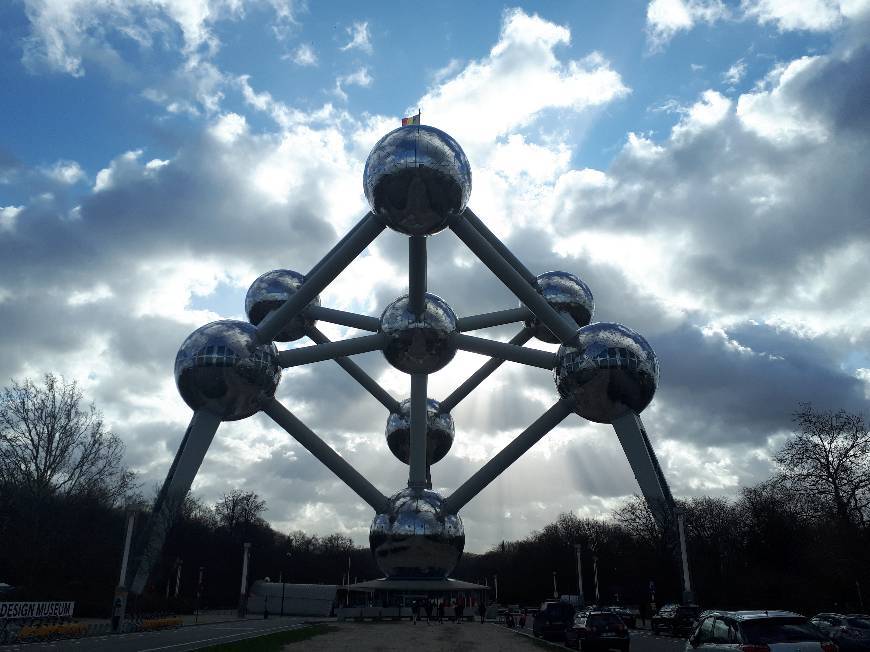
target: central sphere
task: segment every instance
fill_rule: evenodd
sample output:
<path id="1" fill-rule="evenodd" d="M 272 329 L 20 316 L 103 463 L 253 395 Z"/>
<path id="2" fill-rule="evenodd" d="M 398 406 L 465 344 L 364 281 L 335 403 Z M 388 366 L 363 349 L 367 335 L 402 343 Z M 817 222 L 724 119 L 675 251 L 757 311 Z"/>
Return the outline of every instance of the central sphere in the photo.
<path id="1" fill-rule="evenodd" d="M 442 506 L 444 499 L 434 491 L 407 488 L 390 498 L 388 511 L 375 516 L 370 529 L 370 546 L 376 562 L 383 573 L 389 578 L 410 579 L 439 579 L 448 576 L 456 566 L 464 550 L 465 534 L 461 518 L 457 515 L 444 513 Z"/>
<path id="2" fill-rule="evenodd" d="M 548 271 L 538 276 L 536 281 L 540 292 L 549 304 L 562 316 L 576 323 L 577 327 L 583 327 L 590 323 L 594 310 L 594 301 L 592 293 L 588 286 L 574 274 L 562 271 Z M 526 325 L 535 329 L 535 337 L 542 341 L 556 344 L 561 341 L 542 323 L 536 318 L 526 321 Z"/>
<path id="3" fill-rule="evenodd" d="M 274 343 L 261 344 L 258 340 L 256 327 L 243 321 L 223 320 L 210 323 L 197 329 L 182 343 L 175 361 L 175 380 L 182 398 L 192 410 L 207 409 L 227 421 L 243 419 L 254 414 L 273 397 L 281 376 L 277 350 Z"/>
<path id="4" fill-rule="evenodd" d="M 304 276 L 292 270 L 278 269 L 266 273 L 257 278 L 248 289 L 245 300 L 245 308 L 249 321 L 256 326 L 272 311 L 281 307 L 287 299 L 299 289 L 304 282 Z M 304 336 L 307 328 L 314 325 L 316 321 L 300 314 L 295 317 L 279 331 L 273 340 L 281 342 L 288 342 L 297 340 Z M 316 297 L 307 305 L 320 306 L 320 297 Z"/>
<path id="5" fill-rule="evenodd" d="M 373 212 L 384 217 L 389 227 L 407 235 L 431 235 L 445 228 L 450 218 L 464 211 L 471 192 L 471 171 L 469 163 L 459 144 L 445 132 L 430 126 L 406 126 L 394 130 L 380 139 L 367 158 L 364 173 L 364 192 Z"/>
<path id="6" fill-rule="evenodd" d="M 432 399 L 427 399 L 427 464 L 432 465 L 443 459 L 451 448 L 455 435 L 455 429 L 453 417 L 448 413 L 442 413 L 438 402 Z M 404 463 L 409 465 L 410 453 L 410 398 L 400 402 L 400 410 L 389 415 L 386 427 L 386 438 L 389 447 L 394 456 Z"/>
<path id="7" fill-rule="evenodd" d="M 657 358 L 652 348 L 642 336 L 621 324 L 603 322 L 590 324 L 578 330 L 574 338 L 562 344 L 558 351 L 554 377 L 559 395 L 571 403 L 579 416 L 598 423 L 609 423 L 631 410 L 638 414 L 651 402 L 657 386 L 659 375 Z"/>
<path id="8" fill-rule="evenodd" d="M 406 373 L 433 373 L 447 365 L 455 356 L 456 348 L 451 339 L 451 335 L 457 331 L 457 319 L 453 311 L 445 301 L 436 295 L 427 293 L 425 297 L 425 308 L 421 315 L 415 315 L 409 308 L 409 295 L 403 295 L 387 306 L 381 317 L 380 331 L 390 338 L 383 350 L 384 355 L 389 363 L 396 368 Z"/>

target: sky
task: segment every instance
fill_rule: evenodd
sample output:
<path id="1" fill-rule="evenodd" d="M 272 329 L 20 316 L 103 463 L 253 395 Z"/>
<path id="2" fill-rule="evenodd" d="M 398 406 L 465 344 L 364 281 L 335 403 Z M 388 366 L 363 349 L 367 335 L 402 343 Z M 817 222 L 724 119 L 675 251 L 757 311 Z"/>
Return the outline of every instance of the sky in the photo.
<path id="1" fill-rule="evenodd" d="M 870 394 L 870 219 L 870 0 L 680 0 L 504 4 L 492 2 L 322 3 L 285 0 L 14 0 L 0 4 L 0 379 L 22 379 L 52 372 L 76 381 L 126 446 L 125 463 L 137 472 L 146 495 L 163 480 L 191 415 L 175 388 L 172 363 L 189 332 L 215 319 L 244 319 L 244 294 L 257 275 L 281 267 L 306 273 L 367 210 L 361 175 L 371 147 L 410 113 L 454 136 L 473 167 L 470 206 L 533 272 L 571 271 L 587 283 L 595 296 L 595 321 L 621 322 L 642 334 L 657 352 L 661 371 L 658 393 L 642 416 L 675 497 L 731 496 L 771 474 L 771 457 L 792 430 L 792 414 L 803 401 L 822 409 L 866 411 Z M 539 529 L 565 511 L 601 518 L 639 490 L 612 429 L 571 416 L 462 510 L 469 551 L 478 552 Z M 234 487 L 257 492 L 268 504 L 267 520 L 280 531 L 341 532 L 366 546 L 372 510 L 264 415 L 221 425 L 193 488 L 209 504 Z M 387 411 L 329 361 L 285 371 L 276 396 L 387 495 L 405 486 L 408 468 L 391 456 L 384 438 Z M 447 495 L 557 400 L 551 373 L 508 363 L 454 410 L 457 438 L 448 456 L 432 468 L 434 489 Z M 322 305 L 376 316 L 407 288 L 407 237 L 387 231 L 321 295 Z M 447 231 L 429 238 L 429 290 L 445 299 L 459 316 L 513 307 L 517 300 Z M 464 352 L 430 379 L 430 397 L 442 399 L 486 359 Z M 409 396 L 409 377 L 389 367 L 379 352 L 355 359 L 398 400 Z M 508 340 L 519 328 L 513 324 L 476 334 Z M 333 340 L 359 335 L 349 328 L 320 324 Z"/>

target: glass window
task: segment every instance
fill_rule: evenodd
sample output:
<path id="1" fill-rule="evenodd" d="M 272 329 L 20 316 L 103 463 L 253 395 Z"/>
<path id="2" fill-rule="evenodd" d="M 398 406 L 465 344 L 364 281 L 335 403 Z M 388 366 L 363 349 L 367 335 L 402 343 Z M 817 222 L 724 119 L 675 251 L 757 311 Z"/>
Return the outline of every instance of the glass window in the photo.
<path id="1" fill-rule="evenodd" d="M 746 643 L 761 645 L 784 642 L 820 642 L 828 639 L 823 635 L 804 618 L 797 618 L 783 617 L 781 618 L 769 618 L 744 621 L 742 625 L 743 638 Z"/>
<path id="2" fill-rule="evenodd" d="M 713 642 L 721 644 L 729 644 L 738 642 L 738 638 L 736 632 L 736 624 L 732 621 L 730 622 L 722 618 L 716 618 L 713 627 Z"/>
<path id="3" fill-rule="evenodd" d="M 695 636 L 695 645 L 702 645 L 713 641 L 713 629 L 714 617 L 707 617 L 702 623 Z"/>

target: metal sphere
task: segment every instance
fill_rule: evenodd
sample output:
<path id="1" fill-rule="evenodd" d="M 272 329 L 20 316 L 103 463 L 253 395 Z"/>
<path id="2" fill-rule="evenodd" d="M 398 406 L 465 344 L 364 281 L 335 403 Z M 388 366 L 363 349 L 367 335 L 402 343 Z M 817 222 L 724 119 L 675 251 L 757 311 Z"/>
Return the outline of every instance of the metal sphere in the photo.
<path id="1" fill-rule="evenodd" d="M 453 417 L 448 413 L 440 413 L 440 403 L 432 399 L 427 399 L 427 464 L 432 465 L 444 458 L 452 446 L 455 434 L 455 430 Z M 400 402 L 400 410 L 389 415 L 386 427 L 386 440 L 391 451 L 402 463 L 409 464 L 410 456 L 410 398 Z"/>
<path id="2" fill-rule="evenodd" d="M 278 308 L 293 294 L 300 288 L 304 281 L 304 276 L 293 270 L 279 269 L 265 273 L 255 280 L 247 291 L 245 302 L 245 308 L 249 321 L 256 326 L 273 310 Z M 316 324 L 315 320 L 307 318 L 303 315 L 298 315 L 275 336 L 274 341 L 287 342 L 294 341 L 304 336 L 307 328 Z M 320 297 L 316 297 L 308 305 L 320 306 Z"/>
<path id="3" fill-rule="evenodd" d="M 376 562 L 383 573 L 389 578 L 416 579 L 444 578 L 454 569 L 464 550 L 465 534 L 461 518 L 457 515 L 444 513 L 442 507 L 444 499 L 434 491 L 407 488 L 391 497 L 388 511 L 376 515 L 371 525 L 369 539 L 372 552 Z"/>
<path id="4" fill-rule="evenodd" d="M 631 410 L 639 414 L 651 401 L 657 388 L 659 370 L 656 354 L 644 338 L 634 331 L 620 324 L 603 322 L 590 324 L 580 329 L 572 340 L 562 344 L 558 351 L 554 377 L 559 395 L 572 403 L 577 414 L 594 422 L 609 423 Z"/>
<path id="5" fill-rule="evenodd" d="M 204 408 L 220 416 L 223 421 L 239 420 L 255 414 L 274 394 L 281 377 L 277 348 L 273 343 L 262 344 L 258 342 L 256 327 L 243 321 L 221 320 L 202 326 L 186 338 L 176 356 L 174 372 L 177 387 L 186 404 L 194 410 Z"/>
<path id="6" fill-rule="evenodd" d="M 542 295 L 553 308 L 563 316 L 573 321 L 579 328 L 588 325 L 594 312 L 594 301 L 592 293 L 588 286 L 574 274 L 561 271 L 549 271 L 537 276 L 537 285 Z M 527 327 L 535 328 L 535 337 L 542 341 L 550 343 L 559 343 L 560 341 L 551 331 L 536 318 L 525 321 Z"/>
<path id="7" fill-rule="evenodd" d="M 391 365 L 406 373 L 432 373 L 446 366 L 455 356 L 456 348 L 451 339 L 451 335 L 457 330 L 457 320 L 455 314 L 446 302 L 436 295 L 427 293 L 425 297 L 425 308 L 419 318 L 409 308 L 409 295 L 403 295 L 387 306 L 381 317 L 380 331 L 390 337 L 383 350 L 384 356 Z"/>
<path id="8" fill-rule="evenodd" d="M 373 212 L 383 216 L 390 228 L 408 235 L 431 235 L 445 228 L 449 219 L 465 210 L 471 191 L 471 168 L 463 151 L 457 142 L 445 132 L 430 126 L 406 126 L 392 131 L 380 139 L 367 158 L 364 173 L 364 192 Z"/>

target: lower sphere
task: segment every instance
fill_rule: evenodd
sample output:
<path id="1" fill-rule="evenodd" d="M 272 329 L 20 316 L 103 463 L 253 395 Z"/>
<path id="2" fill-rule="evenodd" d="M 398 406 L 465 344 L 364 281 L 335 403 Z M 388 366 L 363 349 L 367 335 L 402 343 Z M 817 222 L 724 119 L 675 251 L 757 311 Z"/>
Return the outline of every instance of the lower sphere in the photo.
<path id="1" fill-rule="evenodd" d="M 210 323 L 194 331 L 181 345 L 175 360 L 175 378 L 178 389 L 183 399 L 192 410 L 207 409 L 227 421 L 239 420 L 254 414 L 273 397 L 281 376 L 276 345 L 272 343 L 260 344 L 257 338 L 257 328 L 251 324 L 233 320 L 223 320 Z"/>
<path id="2" fill-rule="evenodd" d="M 436 295 L 427 293 L 425 297 L 425 306 L 422 314 L 416 315 L 409 309 L 409 295 L 403 295 L 387 306 L 382 315 L 380 330 L 390 338 L 383 350 L 384 355 L 389 363 L 396 368 L 406 373 L 434 373 L 448 364 L 455 356 L 456 348 L 450 337 L 457 329 L 457 320 L 455 314 L 446 302 Z"/>
<path id="3" fill-rule="evenodd" d="M 594 311 L 594 301 L 590 288 L 578 277 L 571 273 L 560 271 L 549 271 L 537 276 L 537 285 L 542 295 L 553 308 L 562 316 L 572 321 L 579 327 L 587 326 L 590 322 Z M 526 326 L 535 328 L 535 337 L 542 341 L 550 343 L 559 343 L 560 341 L 540 320 L 534 318 L 526 321 Z"/>
<path id="4" fill-rule="evenodd" d="M 453 570 L 461 557 L 464 548 L 465 534 L 461 518 L 457 515 L 443 513 L 443 498 L 434 491 L 408 488 L 391 497 L 388 511 L 375 516 L 370 529 L 370 546 L 376 562 L 386 577 L 407 579 L 444 578 Z"/>
<path id="5" fill-rule="evenodd" d="M 562 344 L 558 351 L 554 377 L 558 392 L 562 399 L 569 401 L 578 415 L 594 422 L 609 423 L 630 411 L 640 413 L 651 402 L 657 387 L 659 372 L 657 357 L 645 339 L 633 330 L 620 324 L 602 322 L 590 324 L 580 329 L 572 340 Z"/>
<path id="6" fill-rule="evenodd" d="M 272 311 L 281 307 L 291 295 L 295 293 L 302 285 L 304 281 L 304 276 L 292 270 L 280 269 L 267 272 L 256 279 L 248 289 L 245 300 L 245 308 L 249 321 L 256 326 Z M 285 342 L 294 341 L 304 336 L 308 328 L 314 325 L 316 321 L 301 314 L 295 317 L 281 329 L 275 337 L 274 341 Z M 320 306 L 320 297 L 315 297 L 308 305 Z"/>
<path id="7" fill-rule="evenodd" d="M 448 413 L 441 413 L 439 403 L 432 399 L 427 399 L 427 464 L 432 465 L 444 458 L 450 449 L 454 440 L 455 432 L 453 417 Z M 410 457 L 410 398 L 400 402 L 400 410 L 389 415 L 386 427 L 386 439 L 391 452 L 403 463 L 408 464 Z"/>

